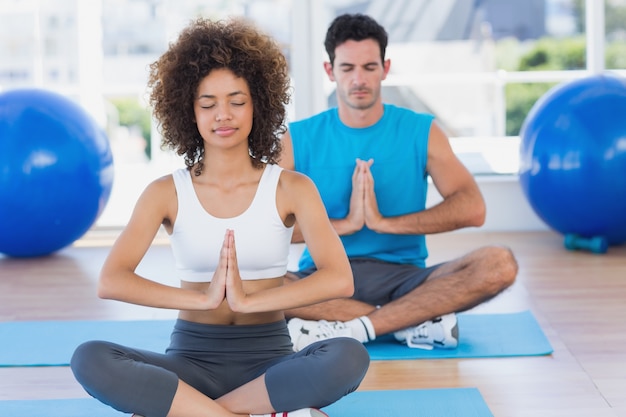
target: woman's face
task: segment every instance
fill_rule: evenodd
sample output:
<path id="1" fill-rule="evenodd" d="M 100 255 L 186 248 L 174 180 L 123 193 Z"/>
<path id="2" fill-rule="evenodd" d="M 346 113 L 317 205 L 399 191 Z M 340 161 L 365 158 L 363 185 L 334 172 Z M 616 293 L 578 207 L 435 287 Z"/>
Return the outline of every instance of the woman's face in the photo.
<path id="1" fill-rule="evenodd" d="M 236 76 L 229 69 L 214 69 L 199 84 L 194 104 L 194 111 L 196 123 L 199 131 L 205 142 L 205 146 L 227 148 L 245 144 L 246 152 L 248 148 L 248 137 L 252 129 L 253 117 L 253 106 L 252 99 L 248 85 L 245 79 Z"/>

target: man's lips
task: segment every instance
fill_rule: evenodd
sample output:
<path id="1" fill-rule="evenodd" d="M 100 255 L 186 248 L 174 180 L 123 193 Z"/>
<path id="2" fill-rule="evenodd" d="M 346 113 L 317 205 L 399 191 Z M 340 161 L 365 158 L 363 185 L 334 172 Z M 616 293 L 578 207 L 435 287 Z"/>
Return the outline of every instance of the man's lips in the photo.
<path id="1" fill-rule="evenodd" d="M 353 90 L 351 93 L 351 94 L 359 97 L 364 96 L 369 94 L 369 91 L 367 90 Z"/>

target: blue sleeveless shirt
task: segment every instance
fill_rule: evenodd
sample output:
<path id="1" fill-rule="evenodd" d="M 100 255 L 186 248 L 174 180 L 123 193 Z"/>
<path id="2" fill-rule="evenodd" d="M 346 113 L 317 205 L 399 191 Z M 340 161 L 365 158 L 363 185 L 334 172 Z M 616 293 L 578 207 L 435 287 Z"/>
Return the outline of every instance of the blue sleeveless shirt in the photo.
<path id="1" fill-rule="evenodd" d="M 374 125 L 364 128 L 350 128 L 340 121 L 336 107 L 306 119 L 290 123 L 289 128 L 293 146 L 295 170 L 309 176 L 317 186 L 330 219 L 343 219 L 348 213 L 352 184 L 351 180 L 357 158 L 364 160 L 373 159 L 372 171 L 379 210 L 384 217 L 397 216 L 424 210 L 426 202 L 427 182 L 426 170 L 428 139 L 433 116 L 420 113 L 385 103 L 383 117 Z M 424 235 L 380 234 L 365 228 L 356 233 L 340 237 L 349 258 L 365 257 L 401 264 L 411 264 L 424 267 L 428 255 Z M 303 269 L 315 265 L 306 248 L 299 262 L 299 268 Z"/>

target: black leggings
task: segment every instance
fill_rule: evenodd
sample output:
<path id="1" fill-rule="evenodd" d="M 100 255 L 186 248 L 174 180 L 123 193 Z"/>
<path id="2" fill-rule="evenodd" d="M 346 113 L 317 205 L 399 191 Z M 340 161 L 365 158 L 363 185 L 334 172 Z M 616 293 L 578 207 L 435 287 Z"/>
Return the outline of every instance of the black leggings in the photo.
<path id="1" fill-rule="evenodd" d="M 215 399 L 264 374 L 271 404 L 278 411 L 288 411 L 308 407 L 323 408 L 358 388 L 369 366 L 369 356 L 362 344 L 351 338 L 335 338 L 315 343 L 294 354 L 285 321 L 259 325 L 236 326 L 199 324 L 178 319 L 171 336 L 171 343 L 165 354 L 135 349 L 104 341 L 90 341 L 78 346 L 71 360 L 71 368 L 76 378 L 89 394 L 106 404 L 122 412 L 139 414 L 148 417 L 165 417 L 169 411 L 180 379 L 211 398 Z"/>

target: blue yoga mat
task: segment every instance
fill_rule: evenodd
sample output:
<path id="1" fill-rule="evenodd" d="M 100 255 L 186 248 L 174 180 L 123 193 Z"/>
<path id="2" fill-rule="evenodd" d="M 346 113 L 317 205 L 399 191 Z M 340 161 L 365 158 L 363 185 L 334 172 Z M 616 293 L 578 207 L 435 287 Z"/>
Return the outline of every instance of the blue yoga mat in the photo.
<path id="1" fill-rule="evenodd" d="M 161 352 L 169 345 L 169 337 L 175 320 L 142 320 L 140 321 L 60 321 L 6 322 L 0 323 L 0 366 L 68 366 L 73 350 L 81 343 L 88 340 L 106 340 L 129 346 Z M 391 336 L 384 336 L 366 345 L 372 360 L 462 358 L 545 355 L 552 353 L 552 348 L 534 317 L 529 311 L 518 313 L 496 314 L 459 314 L 460 342 L 458 349 L 449 350 L 439 349 L 432 350 L 412 349 L 395 341 Z"/>
<path id="2" fill-rule="evenodd" d="M 386 391 L 357 391 L 343 398 L 337 402 L 323 409 L 331 417 L 445 417 L 494 417 L 477 388 L 448 388 L 441 389 L 400 390 Z"/>
<path id="3" fill-rule="evenodd" d="M 105 340 L 137 348 L 159 352 L 163 352 L 169 344 L 170 336 L 175 320 L 168 319 L 164 320 L 106 321 L 46 321 L 8 322 L 0 323 L 0 367 L 17 366 L 67 366 L 76 347 L 83 342 L 90 340 Z"/>
<path id="4" fill-rule="evenodd" d="M 455 349 L 440 349 L 426 350 L 408 347 L 399 343 L 390 335 L 386 335 L 366 344 L 371 360 L 469 358 L 476 358 L 518 356 L 531 356 L 546 355 L 552 353 L 553 349 L 535 318 L 529 310 L 523 312 L 500 314 L 461 314 L 457 315 L 459 328 L 459 346 Z"/>
<path id="5" fill-rule="evenodd" d="M 446 389 L 397 390 L 391 391 L 360 391 L 352 393 L 333 404 L 323 409 L 331 417 L 477 417 L 494 417 L 477 388 L 451 388 Z M 81 399 L 35 400 L 18 400 L 0 401 L 0 415 L 15 417 L 119 417 L 125 415 L 91 398 Z"/>

